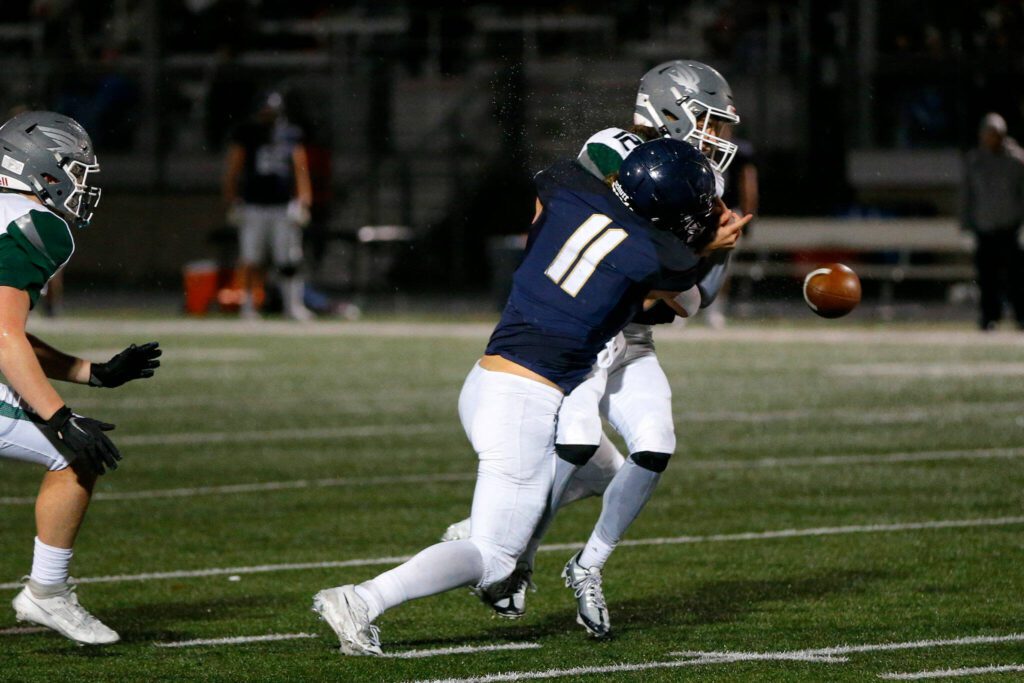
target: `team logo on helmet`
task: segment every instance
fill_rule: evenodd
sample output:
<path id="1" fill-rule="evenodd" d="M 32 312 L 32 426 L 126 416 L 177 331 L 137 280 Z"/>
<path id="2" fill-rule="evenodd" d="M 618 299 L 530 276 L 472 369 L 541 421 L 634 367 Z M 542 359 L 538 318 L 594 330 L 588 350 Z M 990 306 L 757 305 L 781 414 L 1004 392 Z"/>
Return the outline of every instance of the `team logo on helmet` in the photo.
<path id="1" fill-rule="evenodd" d="M 69 155 L 86 151 L 87 146 L 84 142 L 80 142 L 76 136 L 68 132 L 55 128 L 41 125 L 36 128 L 48 138 L 54 142 L 54 146 L 46 148 L 50 151 L 56 152 L 62 155 Z"/>
<path id="2" fill-rule="evenodd" d="M 692 95 L 698 93 L 699 79 L 698 74 L 693 70 L 687 67 L 674 66 L 665 72 L 668 77 L 675 83 L 685 90 L 688 95 Z"/>

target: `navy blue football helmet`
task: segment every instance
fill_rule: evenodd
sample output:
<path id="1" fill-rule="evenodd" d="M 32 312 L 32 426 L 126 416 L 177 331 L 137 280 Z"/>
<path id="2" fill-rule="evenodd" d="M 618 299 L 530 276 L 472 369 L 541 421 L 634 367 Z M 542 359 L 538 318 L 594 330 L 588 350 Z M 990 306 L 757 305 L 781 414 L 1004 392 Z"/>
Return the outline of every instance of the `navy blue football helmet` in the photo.
<path id="1" fill-rule="evenodd" d="M 692 145 L 670 138 L 660 138 L 645 143 L 633 149 L 622 162 L 617 179 L 613 184 L 613 191 L 631 210 L 650 221 L 656 227 L 673 232 L 695 251 L 699 251 L 712 240 L 717 230 L 718 220 L 714 173 L 706 157 Z"/>

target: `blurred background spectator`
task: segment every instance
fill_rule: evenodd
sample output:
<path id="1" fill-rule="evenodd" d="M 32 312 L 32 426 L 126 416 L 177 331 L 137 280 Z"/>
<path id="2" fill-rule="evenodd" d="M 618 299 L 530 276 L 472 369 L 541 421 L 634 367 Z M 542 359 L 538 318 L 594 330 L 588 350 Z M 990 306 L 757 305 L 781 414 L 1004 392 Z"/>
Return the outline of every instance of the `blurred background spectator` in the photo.
<path id="1" fill-rule="evenodd" d="M 970 151 L 966 157 L 961 219 L 962 227 L 976 235 L 975 263 L 980 291 L 980 328 L 984 331 L 992 330 L 1001 319 L 1005 301 L 1011 304 L 1019 328 L 1024 329 L 1024 256 L 1019 243 L 1019 231 L 1024 218 L 1024 151 L 1008 134 L 1005 120 L 998 113 L 989 113 L 982 119 L 978 135 L 978 147 Z"/>
<path id="2" fill-rule="evenodd" d="M 234 130 L 226 157 L 223 195 L 229 223 L 238 229 L 238 267 L 241 286 L 240 311 L 243 318 L 252 319 L 259 317 L 254 292 L 266 285 L 265 264 L 268 256 L 274 268 L 272 282 L 278 289 L 285 315 L 293 320 L 308 321 L 313 315 L 304 305 L 303 248 L 303 230 L 309 223 L 313 196 L 307 155 L 301 130 L 285 117 L 284 97 L 278 91 L 269 91 L 260 98 L 255 113 Z"/>

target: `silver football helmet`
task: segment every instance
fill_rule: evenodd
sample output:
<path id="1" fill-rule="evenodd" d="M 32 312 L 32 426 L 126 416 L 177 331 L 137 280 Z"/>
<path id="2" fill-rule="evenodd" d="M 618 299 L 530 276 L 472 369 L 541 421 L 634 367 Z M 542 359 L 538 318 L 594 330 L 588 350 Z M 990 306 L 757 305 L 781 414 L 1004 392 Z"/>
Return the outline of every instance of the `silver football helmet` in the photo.
<path id="1" fill-rule="evenodd" d="M 721 174 L 729 165 L 737 152 L 737 145 L 717 134 L 722 124 L 736 125 L 741 121 L 736 111 L 730 86 L 719 72 L 706 64 L 694 61 L 674 60 L 660 64 L 649 71 L 641 78 L 634 114 L 634 124 L 655 129 L 662 135 L 690 143 L 706 154 L 715 170 Z"/>
<path id="2" fill-rule="evenodd" d="M 30 111 L 18 115 L 0 126 L 0 190 L 12 190 L 32 193 L 46 205 L 77 227 L 86 227 L 101 196 L 100 188 L 88 184 L 88 174 L 99 172 L 100 167 L 89 135 L 77 121 L 61 114 L 45 111 Z"/>

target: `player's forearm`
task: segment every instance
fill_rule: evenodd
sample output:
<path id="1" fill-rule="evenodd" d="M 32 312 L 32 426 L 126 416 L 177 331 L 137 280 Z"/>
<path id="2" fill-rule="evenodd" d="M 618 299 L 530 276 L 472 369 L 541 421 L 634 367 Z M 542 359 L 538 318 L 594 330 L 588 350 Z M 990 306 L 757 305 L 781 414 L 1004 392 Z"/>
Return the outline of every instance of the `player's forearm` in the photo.
<path id="1" fill-rule="evenodd" d="M 84 359 L 69 355 L 53 347 L 30 333 L 27 338 L 46 377 L 57 380 L 83 384 L 88 384 L 91 370 L 91 363 Z"/>
<path id="2" fill-rule="evenodd" d="M 730 257 L 730 252 L 715 252 L 710 258 L 712 264 L 702 279 L 696 284 L 700 295 L 700 309 L 705 308 L 713 303 L 726 282 Z"/>
<path id="3" fill-rule="evenodd" d="M 6 334 L 7 330 L 0 328 L 0 369 L 9 384 L 40 417 L 46 420 L 64 405 L 64 401 L 49 382 L 30 342 L 24 334 Z"/>
<path id="4" fill-rule="evenodd" d="M 696 285 L 682 292 L 658 290 L 653 290 L 648 294 L 647 299 L 661 300 L 679 317 L 690 317 L 698 312 L 700 308 L 700 294 Z"/>
<path id="5" fill-rule="evenodd" d="M 239 145 L 232 145 L 228 151 L 225 171 L 222 183 L 222 197 L 226 206 L 233 204 L 238 199 L 238 186 L 244 164 L 244 151 Z"/>
<path id="6" fill-rule="evenodd" d="M 304 147 L 298 146 L 293 152 L 293 157 L 294 171 L 296 186 L 296 198 L 304 205 L 308 207 L 312 205 L 312 185 L 308 163 L 308 156 Z"/>

